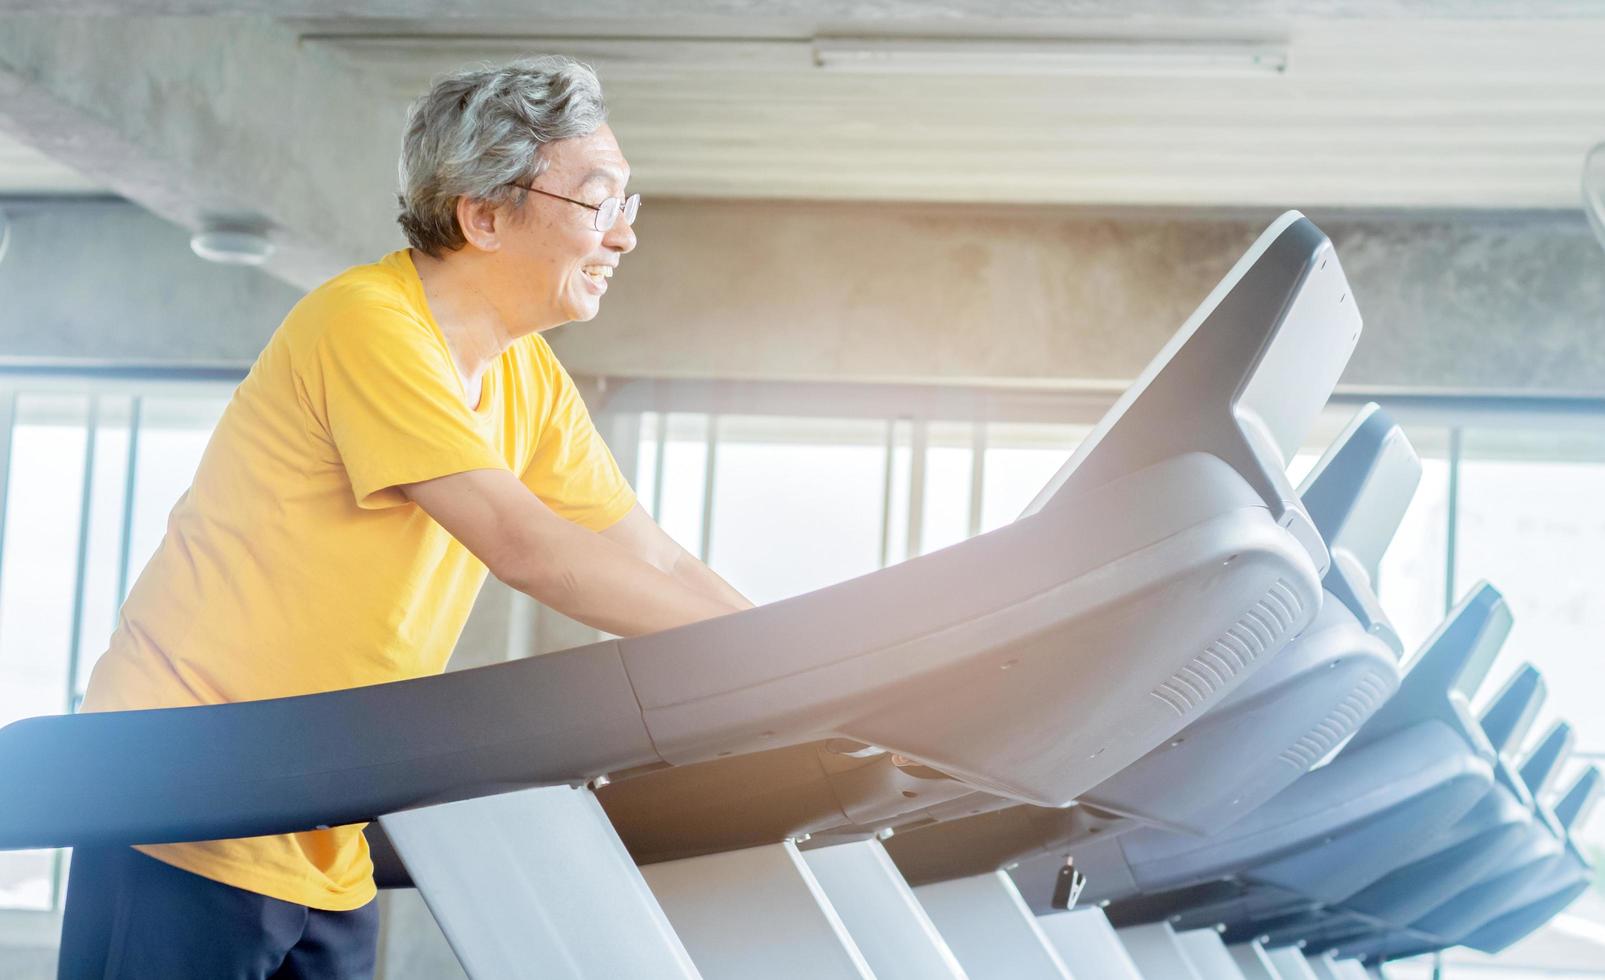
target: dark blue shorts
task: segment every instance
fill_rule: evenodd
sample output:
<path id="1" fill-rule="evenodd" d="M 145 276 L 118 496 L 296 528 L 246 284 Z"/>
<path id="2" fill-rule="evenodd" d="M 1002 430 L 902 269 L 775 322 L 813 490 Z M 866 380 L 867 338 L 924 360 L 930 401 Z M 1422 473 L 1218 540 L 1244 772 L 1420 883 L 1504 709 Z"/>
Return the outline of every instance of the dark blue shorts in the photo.
<path id="1" fill-rule="evenodd" d="M 60 980 L 141 978 L 214 978 L 218 980 L 282 980 L 286 978 L 328 978 L 332 980 L 369 980 L 374 972 L 379 921 L 377 901 L 350 912 L 323 911 L 256 894 L 183 871 L 127 847 L 76 849 L 72 857 L 58 970 Z"/>

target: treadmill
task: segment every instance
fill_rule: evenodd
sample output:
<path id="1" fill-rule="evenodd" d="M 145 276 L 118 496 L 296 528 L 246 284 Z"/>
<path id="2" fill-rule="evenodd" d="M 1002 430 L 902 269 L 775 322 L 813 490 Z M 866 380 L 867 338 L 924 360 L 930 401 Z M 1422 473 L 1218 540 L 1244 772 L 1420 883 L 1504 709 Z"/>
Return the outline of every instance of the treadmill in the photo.
<path id="1" fill-rule="evenodd" d="M 1117 926 L 1170 918 L 1180 930 L 1264 919 L 1341 901 L 1396 865 L 1423 836 L 1435 835 L 1461 818 L 1492 786 L 1493 748 L 1465 707 L 1507 635 L 1511 616 L 1500 594 L 1486 583 L 1474 587 L 1429 640 L 1404 677 L 1398 693 L 1370 718 L 1328 764 L 1315 768 L 1261 808 L 1221 832 L 1202 839 L 1145 828 L 1071 852 L 1088 879 L 1087 898 L 1114 902 L 1107 911 Z M 1057 870 L 1050 861 L 1024 862 L 1014 875 L 1033 902 L 1045 894 L 1046 875 Z"/>
<path id="2" fill-rule="evenodd" d="M 1253 933 L 1269 946 L 1303 942 L 1316 949 L 1327 948 L 1330 937 L 1352 938 L 1407 927 L 1460 891 L 1499 871 L 1539 818 L 1534 797 L 1543 786 L 1530 759 L 1519 775 L 1507 754 L 1523 741 L 1543 701 L 1543 680 L 1536 669 L 1526 664 L 1510 679 L 1482 715 L 1481 725 L 1495 751 L 1494 786 L 1468 813 L 1436 836 L 1424 838 L 1415 855 L 1339 905 L 1271 921 L 1235 923 L 1238 936 Z M 1534 759 L 1546 760 L 1546 773 L 1559 758 L 1541 747 Z"/>
<path id="3" fill-rule="evenodd" d="M 1563 793 L 1553 810 L 1539 801 L 1518 836 L 1497 853 L 1498 861 L 1476 880 L 1402 928 L 1373 935 L 1339 935 L 1319 937 L 1319 945 L 1370 958 L 1395 958 L 1462 944 L 1493 953 L 1538 926 L 1575 899 L 1592 876 L 1591 865 L 1570 837 L 1570 829 L 1585 818 L 1599 792 L 1600 774 L 1591 766 Z M 1570 731 L 1558 724 L 1540 744 L 1523 768 L 1524 780 L 1541 792 L 1557 767 Z M 1499 929 L 1484 933 L 1484 928 L 1499 920 L 1507 920 Z"/>
<path id="4" fill-rule="evenodd" d="M 1565 909 L 1593 883 L 1595 870 L 1593 862 L 1582 854 L 1570 832 L 1583 823 L 1600 794 L 1601 781 L 1599 770 L 1590 767 L 1555 808 L 1556 815 L 1567 832 L 1565 854 L 1551 866 L 1547 874 L 1514 897 L 1514 906 L 1479 924 L 1472 932 L 1459 938 L 1460 944 L 1490 954 L 1499 953 Z M 1529 901 L 1522 901 L 1535 892 L 1542 892 Z"/>
<path id="5" fill-rule="evenodd" d="M 792 744 L 616 781 L 598 796 L 637 861 L 651 863 L 810 836 L 850 840 L 913 822 L 1019 802 L 1061 807 L 1166 741 L 1264 666 L 1319 613 L 1319 592 L 1295 594 L 1267 578 L 1234 601 L 1231 613 L 1202 612 L 1212 599 L 1192 605 L 1212 622 L 1167 637 L 1135 607 L 1108 610 L 1095 630 L 1047 641 L 1064 672 L 1046 677 L 1033 670 L 978 676 L 984 683 L 965 692 L 986 703 L 1000 683 L 1029 701 L 1046 682 L 1065 706 L 1030 741 L 1056 741 L 1053 792 L 1028 795 L 1022 786 L 978 780 L 928 751 L 910 751 L 882 730 L 883 709 L 845 737 Z M 1286 513 L 1285 529 L 1322 572 L 1330 560 L 1319 533 L 1282 471 L 1329 394 L 1345 350 L 1336 346 L 1309 364 L 1290 361 L 1312 308 L 1301 298 L 1308 287 L 1280 279 L 1281 314 L 1264 302 L 1266 260 L 1313 226 L 1291 214 L 1275 223 L 1192 317 L 1014 524 L 898 566 L 950 560 L 1000 573 L 1016 557 L 975 550 L 1004 534 L 1030 540 L 1035 548 L 1062 553 L 1085 550 L 1095 537 L 1159 523 L 1177 546 L 1199 526 L 1194 497 L 1219 481 L 1207 472 L 1229 457 L 1238 471 L 1250 471 L 1257 494 L 1205 505 L 1206 510 L 1272 506 Z M 1065 500 L 1109 491 L 1113 521 L 1080 523 L 1073 533 L 1049 537 L 1044 530 L 1067 517 Z M 987 741 L 996 737 L 969 710 L 944 717 L 933 704 L 909 707 L 956 740 Z M 1330 247 L 1310 240 L 1299 247 L 1305 274 L 1342 277 Z M 1157 477 L 1153 494 L 1110 482 L 1134 466 Z M 1319 399 L 1271 376 L 1313 371 L 1320 374 Z M 1352 309 L 1343 285 L 1336 278 L 1320 287 L 1339 310 Z M 1248 554 L 1231 548 L 1217 551 L 1215 569 L 1226 573 Z M 940 589 L 901 597 L 905 606 L 952 594 Z M 1023 722 L 1008 703 L 990 709 Z M 1141 665 L 1156 656 L 1164 662 L 1151 671 Z"/>
<path id="6" fill-rule="evenodd" d="M 297 697 L 221 705 L 24 719 L 0 730 L 0 848 L 175 842 L 274 834 L 378 819 L 471 976 L 517 976 L 532 957 L 570 965 L 572 975 L 694 976 L 699 969 L 630 858 L 716 850 L 806 833 L 813 821 L 874 827 L 937 799 L 977 793 L 1040 806 L 1062 806 L 1175 735 L 1308 627 L 1319 611 L 1328 551 L 1283 471 L 1336 382 L 1357 338 L 1361 322 L 1329 239 L 1295 211 L 1276 220 L 1195 312 L 1018 521 L 971 540 L 834 586 L 700 624 L 437 676 Z M 698 807 L 705 786 L 733 788 L 720 807 Z M 606 815 L 592 791 L 614 789 Z"/>
<path id="7" fill-rule="evenodd" d="M 1336 949 L 1339 955 L 1364 958 L 1370 962 L 1400 958 L 1460 945 L 1495 954 L 1548 921 L 1584 891 L 1593 878 L 1593 868 L 1569 836 L 1570 829 L 1585 821 L 1600 792 L 1601 776 L 1597 768 L 1589 767 L 1566 789 L 1552 811 L 1560 828 L 1568 835 L 1556 854 L 1546 847 L 1547 857 L 1533 858 L 1534 849 L 1522 844 L 1506 850 L 1500 870 L 1446 902 L 1441 908 L 1446 914 L 1422 926 L 1422 919 L 1408 929 L 1390 930 L 1367 935 L 1320 937 L 1311 946 Z M 1425 929 L 1432 928 L 1454 935 L 1434 935 Z M 1534 829 L 1543 829 L 1544 821 L 1537 821 Z"/>
<path id="8" fill-rule="evenodd" d="M 1065 853 L 1080 844 L 1146 824 L 1196 834 L 1231 824 L 1293 782 L 1364 722 L 1398 688 L 1400 644 L 1370 588 L 1380 559 L 1405 512 L 1420 476 L 1420 462 L 1400 429 L 1375 404 L 1364 406 L 1313 469 L 1301 495 L 1332 555 L 1321 612 L 1301 637 L 1207 714 L 1121 772 L 1079 797 L 1078 806 L 1067 809 L 1012 807 L 910 830 L 901 828 L 886 846 L 906 878 L 914 885 L 989 872 L 1039 853 Z"/>

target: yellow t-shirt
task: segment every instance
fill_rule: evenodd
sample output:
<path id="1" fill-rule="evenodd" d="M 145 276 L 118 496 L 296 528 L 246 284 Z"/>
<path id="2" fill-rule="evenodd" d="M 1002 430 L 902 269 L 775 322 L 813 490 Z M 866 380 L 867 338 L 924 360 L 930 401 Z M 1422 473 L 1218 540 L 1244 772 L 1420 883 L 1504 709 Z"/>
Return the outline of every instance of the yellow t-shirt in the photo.
<path id="1" fill-rule="evenodd" d="M 484 375 L 479 406 L 471 409 L 408 252 L 400 250 L 375 264 L 353 268 L 308 294 L 288 315 L 231 399 L 202 458 L 192 486 L 172 511 L 162 543 L 130 592 L 109 648 L 92 673 L 84 710 L 144 709 L 275 698 L 400 680 L 442 672 L 486 574 L 485 566 L 395 487 L 472 469 L 507 468 L 561 516 L 593 530 L 605 529 L 631 509 L 636 499 L 593 426 L 572 381 L 538 334 L 516 341 Z M 325 910 L 358 909 L 376 894 L 366 842 L 358 825 L 281 836 L 140 847 L 165 863 L 253 892 Z"/>

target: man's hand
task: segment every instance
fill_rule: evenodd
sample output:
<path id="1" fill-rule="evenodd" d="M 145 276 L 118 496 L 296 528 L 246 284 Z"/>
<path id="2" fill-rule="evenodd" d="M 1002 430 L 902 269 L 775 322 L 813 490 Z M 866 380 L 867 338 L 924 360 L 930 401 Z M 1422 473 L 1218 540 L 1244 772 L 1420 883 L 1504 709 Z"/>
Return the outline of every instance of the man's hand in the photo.
<path id="1" fill-rule="evenodd" d="M 602 536 L 619 544 L 644 561 L 671 575 L 692 589 L 740 609 L 750 608 L 753 604 L 668 535 L 638 503 L 617 523 L 601 532 Z"/>
<path id="2" fill-rule="evenodd" d="M 718 598 L 643 560 L 622 544 L 560 518 L 509 471 L 488 469 L 472 470 L 398 488 L 480 559 L 497 578 L 561 613 L 588 625 L 619 636 L 647 633 L 723 615 L 750 605 Z"/>

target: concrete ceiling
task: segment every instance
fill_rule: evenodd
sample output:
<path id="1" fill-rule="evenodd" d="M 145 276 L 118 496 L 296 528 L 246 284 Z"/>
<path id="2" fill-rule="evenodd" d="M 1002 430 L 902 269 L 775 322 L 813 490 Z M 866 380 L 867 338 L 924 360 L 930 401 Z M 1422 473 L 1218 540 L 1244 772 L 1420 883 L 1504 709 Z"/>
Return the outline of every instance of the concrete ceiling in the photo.
<path id="1" fill-rule="evenodd" d="M 913 18 L 994 20 L 1098 17 L 1139 20 L 1185 15 L 1200 18 L 1331 17 L 1523 19 L 1598 17 L 1598 0 L 1354 0 L 588 0 L 584 7 L 590 15 L 603 18 L 654 17 L 677 21 L 690 17 L 729 17 L 850 18 L 865 21 L 895 21 Z M 0 10 L 68 14 L 138 15 L 151 14 L 240 14 L 287 17 L 421 18 L 446 19 L 498 16 L 549 19 L 573 16 L 576 6 L 573 0 L 0 0 Z"/>
<path id="2" fill-rule="evenodd" d="M 100 186 L 69 167 L 50 158 L 27 144 L 22 143 L 0 131 L 0 195 L 80 194 L 97 192 Z"/>
<path id="3" fill-rule="evenodd" d="M 303 284 L 394 244 L 394 155 L 406 106 L 440 71 L 532 52 L 568 52 L 594 62 L 605 80 L 613 121 L 635 170 L 634 188 L 651 197 L 828 199 L 1190 208 L 1575 209 L 1582 155 L 1605 135 L 1605 9 L 1592 0 L 1490 5 L 1480 0 L 1192 0 L 821 0 L 595 0 L 581 20 L 560 0 L 353 0 L 262 3 L 251 0 L 0 0 L 0 131 L 71 169 L 0 152 L 0 193 L 112 191 L 192 229 L 214 216 L 257 216 L 281 244 L 273 271 Z M 1267 51 L 1286 71 L 1153 71 L 1154 56 L 1076 75 L 1020 69 L 1022 48 L 1050 42 Z M 850 37 L 959 44 L 959 60 L 977 44 L 999 50 L 981 70 L 929 69 L 905 75 L 839 73 L 816 64 L 817 46 Z"/>
<path id="4" fill-rule="evenodd" d="M 909 21 L 875 26 L 876 36 L 931 35 L 1000 49 L 983 73 L 845 74 L 814 64 L 815 39 L 865 34 L 864 23 L 729 20 L 688 25 L 652 20 L 527 25 L 299 23 L 303 43 L 336 51 L 401 99 L 423 90 L 433 75 L 464 64 L 542 51 L 570 53 L 597 65 L 607 87 L 612 116 L 643 192 L 663 195 L 1211 206 L 1552 208 L 1575 207 L 1582 155 L 1605 131 L 1605 19 L 1508 21 L 1333 19 L 1254 23 L 1172 19 L 1157 21 Z M 1252 44 L 1287 55 L 1286 72 L 1149 74 L 1007 75 L 1019 38 L 1125 39 L 1141 45 L 1160 41 L 1215 49 Z"/>
<path id="5" fill-rule="evenodd" d="M 586 20 L 536 15 L 573 6 L 553 2 L 274 3 L 305 51 L 322 53 L 373 79 L 398 110 L 436 74 L 464 64 L 544 51 L 570 52 L 598 65 L 640 190 L 651 195 L 1212 206 L 1563 208 L 1575 206 L 1581 156 L 1605 129 L 1605 18 L 1596 4 L 1553 1 L 1501 5 L 1503 17 L 1488 20 L 1486 3 L 1346 0 L 1264 3 L 1084 0 L 1054 4 L 1023 0 L 804 4 L 787 0 L 657 4 L 628 0 L 594 3 Z M 1009 44 L 1054 38 L 1176 42 L 1215 48 L 1253 42 L 1288 58 L 1285 72 L 1171 74 L 987 74 L 1010 69 Z M 816 38 L 931 36 L 1003 47 L 981 73 L 846 74 L 823 70 L 813 63 Z M 83 191 L 91 182 L 0 144 L 0 192 Z M 244 0 L 135 0 L 119 10 L 246 13 L 269 6 Z M 103 11 L 109 4 L 55 0 L 50 10 Z M 0 0 L 7 8 L 43 6 Z M 428 19 L 404 16 L 430 7 Z M 130 81 L 143 73 L 131 59 Z"/>

